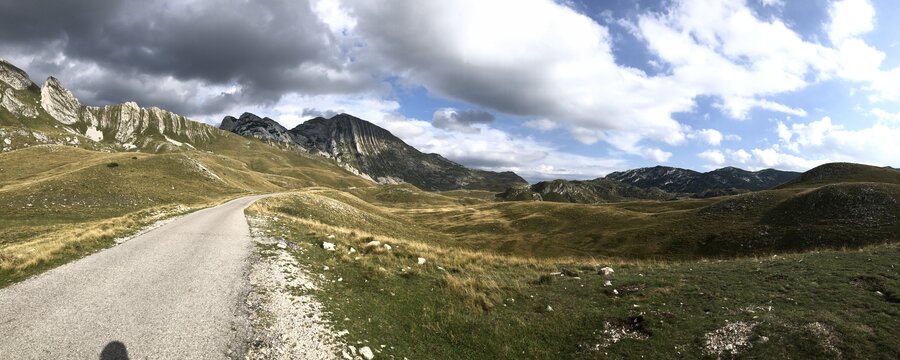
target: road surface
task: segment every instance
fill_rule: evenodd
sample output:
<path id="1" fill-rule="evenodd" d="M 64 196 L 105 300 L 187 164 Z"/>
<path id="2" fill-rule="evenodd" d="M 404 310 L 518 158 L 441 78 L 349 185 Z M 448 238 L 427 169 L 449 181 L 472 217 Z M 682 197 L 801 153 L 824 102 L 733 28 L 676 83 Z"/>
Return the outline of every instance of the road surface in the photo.
<path id="1" fill-rule="evenodd" d="M 241 303 L 247 289 L 244 275 L 252 248 L 248 226 L 242 210 L 263 196 L 252 196 L 238 199 L 182 217 L 119 245 L 49 271 L 39 276 L 0 290 L 0 359 L 122 359 L 126 353 L 130 359 L 190 359 L 239 357 L 246 325 Z"/>

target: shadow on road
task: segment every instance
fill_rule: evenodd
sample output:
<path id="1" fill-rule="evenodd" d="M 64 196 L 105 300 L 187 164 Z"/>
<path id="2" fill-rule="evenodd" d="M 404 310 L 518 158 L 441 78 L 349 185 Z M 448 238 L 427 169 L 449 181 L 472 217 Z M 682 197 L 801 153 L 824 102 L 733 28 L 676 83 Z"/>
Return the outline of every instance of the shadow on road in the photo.
<path id="1" fill-rule="evenodd" d="M 100 354 L 100 360 L 129 360 L 129 358 L 126 346 L 122 342 L 116 341 L 112 341 L 105 346 Z"/>

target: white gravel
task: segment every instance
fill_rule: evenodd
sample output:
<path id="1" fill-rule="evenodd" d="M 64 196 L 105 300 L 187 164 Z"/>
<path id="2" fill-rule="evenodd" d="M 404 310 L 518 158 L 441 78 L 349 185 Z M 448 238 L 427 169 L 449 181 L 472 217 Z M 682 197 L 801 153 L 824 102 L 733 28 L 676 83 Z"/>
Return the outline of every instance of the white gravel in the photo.
<path id="1" fill-rule="evenodd" d="M 246 356 L 247 359 L 338 359 L 342 348 L 346 348 L 337 342 L 334 330 L 323 317 L 323 305 L 311 295 L 317 290 L 310 275 L 299 267 L 295 258 L 288 253 L 290 246 L 277 246 L 254 259 L 249 275 L 251 289 L 247 301 L 251 326 L 251 336 Z M 256 238 L 256 242 L 281 245 L 285 242 L 264 238 Z M 301 289 L 299 296 L 291 289 Z"/>

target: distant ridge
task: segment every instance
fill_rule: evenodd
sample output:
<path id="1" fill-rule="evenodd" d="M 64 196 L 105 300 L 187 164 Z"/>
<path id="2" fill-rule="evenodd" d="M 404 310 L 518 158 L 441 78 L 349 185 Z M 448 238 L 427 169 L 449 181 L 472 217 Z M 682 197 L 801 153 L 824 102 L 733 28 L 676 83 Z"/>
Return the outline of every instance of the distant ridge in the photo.
<path id="1" fill-rule="evenodd" d="M 757 191 L 772 188 L 795 178 L 801 174 L 797 172 L 768 169 L 753 172 L 733 167 L 726 167 L 703 173 L 685 169 L 661 166 L 635 169 L 621 172 L 614 172 L 607 175 L 605 179 L 618 181 L 643 188 L 650 188 L 655 187 L 670 193 L 691 195 L 697 197 L 704 197 L 725 195 L 751 191 Z"/>
<path id="2" fill-rule="evenodd" d="M 737 194 L 768 189 L 784 183 L 796 178 L 801 173 L 769 169 L 753 172 L 733 167 L 727 167 L 704 173 L 686 169 L 661 166 L 655 166 L 610 173 L 606 177 L 583 181 L 560 180 L 544 181 L 528 186 L 512 187 L 497 195 L 500 200 L 528 200 L 585 203 L 602 203 L 635 200 L 666 200 L 681 197 L 690 197 L 703 198 Z"/>

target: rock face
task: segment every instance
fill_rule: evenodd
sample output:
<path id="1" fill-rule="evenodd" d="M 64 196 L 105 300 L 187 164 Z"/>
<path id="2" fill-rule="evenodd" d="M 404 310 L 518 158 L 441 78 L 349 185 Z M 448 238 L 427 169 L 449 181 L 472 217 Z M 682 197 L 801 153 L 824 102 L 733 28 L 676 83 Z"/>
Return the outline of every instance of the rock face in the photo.
<path id="1" fill-rule="evenodd" d="M 703 173 L 685 169 L 661 166 L 635 169 L 622 172 L 614 172 L 607 175 L 605 179 L 618 181 L 646 189 L 655 187 L 670 193 L 683 194 L 689 194 L 699 197 L 726 195 L 750 191 L 757 191 L 771 188 L 791 180 L 800 175 L 796 172 L 783 171 L 768 169 L 756 172 L 752 172 L 732 167 L 728 167 Z"/>
<path id="2" fill-rule="evenodd" d="M 231 116 L 226 116 L 223 120 L 219 128 L 223 130 L 232 132 L 246 136 L 254 137 L 268 142 L 287 143 L 298 143 L 297 138 L 294 134 L 284 127 L 268 117 L 262 118 L 251 113 L 243 113 L 240 118 L 235 118 Z"/>
<path id="3" fill-rule="evenodd" d="M 5 83 L 16 90 L 25 90 L 34 85 L 32 81 L 28 77 L 27 73 L 4 60 L 0 59 L 0 81 Z"/>
<path id="4" fill-rule="evenodd" d="M 70 91 L 64 88 L 57 79 L 53 77 L 49 77 L 41 89 L 41 106 L 48 114 L 63 124 L 70 125 L 79 121 L 79 115 L 83 107 Z"/>
<path id="5" fill-rule="evenodd" d="M 0 96 L 0 106 L 1 106 L 8 111 L 13 114 L 30 118 L 36 117 L 39 114 L 35 108 L 24 103 L 18 98 L 12 88 L 7 88 Z"/>
<path id="6" fill-rule="evenodd" d="M 470 169 L 435 154 L 425 154 L 410 146 L 386 130 L 366 121 L 347 114 L 340 114 L 328 119 L 319 117 L 307 121 L 288 131 L 272 120 L 245 113 L 240 118 L 226 117 L 220 128 L 245 136 L 257 137 L 268 141 L 294 144 L 307 151 L 333 159 L 344 168 L 380 183 L 409 183 L 426 190 L 482 189 L 500 191 L 511 186 L 527 184 L 525 180 L 511 172 L 494 172 Z"/>
<path id="7" fill-rule="evenodd" d="M 48 114 L 63 124 L 70 125 L 80 133 L 96 141 L 106 140 L 127 147 L 145 148 L 150 147 L 158 147 L 168 144 L 193 147 L 192 143 L 200 143 L 210 140 L 218 131 L 215 127 L 193 121 L 182 116 L 157 108 L 141 108 L 134 102 L 96 107 L 83 105 L 55 78 L 50 76 L 41 89 L 41 106 Z"/>
<path id="8" fill-rule="evenodd" d="M 602 179 L 583 181 L 556 180 L 540 182 L 530 186 L 523 186 L 511 188 L 496 196 L 501 199 L 521 201 L 526 200 L 563 202 L 574 203 L 605 203 L 632 200 L 666 200 L 676 197 L 657 188 L 645 189 L 620 182 Z"/>

